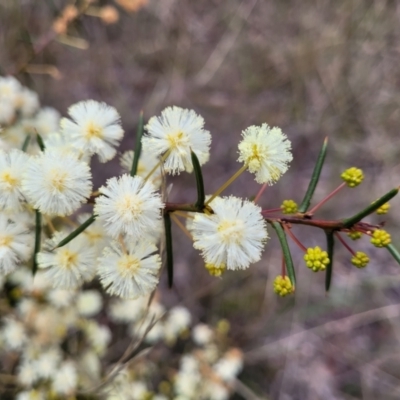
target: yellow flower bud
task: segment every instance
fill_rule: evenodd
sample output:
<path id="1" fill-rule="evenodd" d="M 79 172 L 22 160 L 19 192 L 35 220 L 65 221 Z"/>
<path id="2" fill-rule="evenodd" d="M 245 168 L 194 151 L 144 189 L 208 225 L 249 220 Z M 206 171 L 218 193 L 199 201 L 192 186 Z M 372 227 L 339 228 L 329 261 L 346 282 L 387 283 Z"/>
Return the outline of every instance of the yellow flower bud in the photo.
<path id="1" fill-rule="evenodd" d="M 360 169 L 353 167 L 351 167 L 343 172 L 340 177 L 346 182 L 348 186 L 352 188 L 357 186 L 362 182 L 364 178 L 363 171 Z"/>
<path id="2" fill-rule="evenodd" d="M 325 270 L 330 261 L 327 252 L 322 250 L 319 246 L 314 247 L 316 248 L 309 248 L 308 247 L 307 252 L 304 256 L 304 259 L 308 268 L 312 269 L 315 272 L 322 270 Z"/>
<path id="3" fill-rule="evenodd" d="M 369 262 L 370 259 L 369 258 L 364 252 L 356 252 L 355 256 L 353 256 L 351 260 L 352 264 L 356 266 L 358 268 L 362 268 L 366 267 Z"/>
<path id="4" fill-rule="evenodd" d="M 379 215 L 387 214 L 390 208 L 390 204 L 388 203 L 386 203 L 384 204 L 376 210 L 376 213 Z"/>
<path id="5" fill-rule="evenodd" d="M 362 237 L 362 233 L 357 231 L 352 231 L 348 232 L 347 236 L 353 240 L 357 240 L 361 238 Z"/>
<path id="6" fill-rule="evenodd" d="M 283 297 L 292 293 L 294 292 L 293 287 L 290 280 L 288 276 L 282 277 L 284 276 L 278 275 L 274 280 L 274 292 Z"/>
<path id="7" fill-rule="evenodd" d="M 374 246 L 379 247 L 384 247 L 390 244 L 391 242 L 391 237 L 389 233 L 388 233 L 384 230 L 380 229 L 376 229 L 373 233 L 371 240 L 371 242 Z"/>
<path id="8" fill-rule="evenodd" d="M 298 211 L 298 207 L 297 203 L 292 200 L 284 200 L 281 206 L 281 207 L 283 214 L 293 214 L 297 212 Z"/>
<path id="9" fill-rule="evenodd" d="M 207 263 L 206 262 L 205 266 L 211 276 L 215 276 L 218 277 L 222 275 L 226 270 L 226 265 L 224 264 L 218 265 Z"/>

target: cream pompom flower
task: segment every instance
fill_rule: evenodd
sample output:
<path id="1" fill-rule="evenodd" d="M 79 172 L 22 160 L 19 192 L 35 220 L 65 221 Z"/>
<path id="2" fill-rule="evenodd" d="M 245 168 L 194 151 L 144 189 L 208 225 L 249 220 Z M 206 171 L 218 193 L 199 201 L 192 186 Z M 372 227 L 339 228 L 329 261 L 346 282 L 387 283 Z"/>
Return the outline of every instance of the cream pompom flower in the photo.
<path id="1" fill-rule="evenodd" d="M 45 214 L 63 216 L 71 214 L 79 208 L 81 204 L 85 202 L 90 195 L 92 190 L 91 175 L 89 167 L 85 162 L 78 160 L 74 154 L 53 150 L 49 150 L 30 160 L 25 172 L 22 184 L 23 190 L 32 206 Z"/>
<path id="2" fill-rule="evenodd" d="M 82 285 L 84 281 L 89 281 L 94 277 L 96 269 L 95 258 L 96 254 L 94 248 L 87 246 L 87 241 L 83 239 L 79 236 L 62 247 L 55 248 L 62 239 L 68 235 L 64 232 L 58 232 L 52 238 L 47 240 L 44 245 L 43 250 L 37 254 L 37 260 L 39 268 L 45 269 L 45 277 L 51 282 L 54 287 L 65 289 L 74 289 Z"/>
<path id="3" fill-rule="evenodd" d="M 292 160 L 291 147 L 291 143 L 278 127 L 271 128 L 265 123 L 260 126 L 251 126 L 242 133 L 243 139 L 239 144 L 239 162 L 244 162 L 247 166 L 250 172 L 255 174 L 257 183 L 266 183 L 271 184 L 277 181 L 288 169 L 288 165 Z"/>
<path id="4" fill-rule="evenodd" d="M 13 149 L 8 152 L 6 152 L 0 149 L 0 209 L 4 209 L 12 211 L 18 211 L 22 209 L 22 202 L 24 202 L 25 198 L 21 190 L 23 173 L 29 158 L 27 154 L 17 149 Z"/>
<path id="5" fill-rule="evenodd" d="M 155 116 L 151 118 L 145 128 L 147 131 L 148 135 L 143 137 L 142 141 L 144 149 L 160 156 L 166 154 L 164 165 L 166 171 L 172 174 L 178 174 L 182 171 L 192 172 L 193 168 L 191 157 L 191 150 L 195 153 L 201 165 L 208 161 L 209 157 L 209 149 L 211 142 L 211 136 L 209 131 L 203 129 L 204 125 L 204 119 L 192 110 L 184 109 L 175 106 L 164 109 L 159 117 Z"/>
<path id="6" fill-rule="evenodd" d="M 109 179 L 106 186 L 102 186 L 99 190 L 101 195 L 96 199 L 96 203 L 94 207 L 94 213 L 98 215 L 98 219 L 102 221 L 107 232 L 111 236 L 116 238 L 121 234 L 132 235 L 134 239 L 138 239 L 144 235 L 156 235 L 159 229 L 159 224 L 161 217 L 161 210 L 163 206 L 160 195 L 155 190 L 154 186 L 149 182 L 138 176 L 132 177 L 124 173 L 120 178 L 113 177 Z"/>
<path id="7" fill-rule="evenodd" d="M 97 154 L 101 163 L 112 159 L 116 153 L 116 147 L 123 136 L 124 132 L 120 124 L 120 116 L 115 108 L 103 103 L 92 100 L 78 102 L 71 106 L 68 111 L 71 119 L 63 118 L 60 124 L 63 133 L 68 136 L 75 147 L 81 151 L 82 156 Z"/>
<path id="8" fill-rule="evenodd" d="M 206 263 L 212 264 L 217 266 L 224 265 L 230 270 L 244 269 L 261 258 L 261 254 L 264 244 L 268 237 L 266 228 L 266 224 L 261 214 L 261 208 L 257 206 L 252 202 L 231 196 L 227 198 L 215 198 L 210 205 L 215 213 L 210 215 L 202 214 L 196 214 L 193 222 L 191 231 L 194 239 L 194 248 L 201 250 Z"/>
<path id="9" fill-rule="evenodd" d="M 25 225 L 15 223 L 9 220 L 6 215 L 0 212 L 0 277 L 8 274 L 16 269 L 17 265 L 24 261 L 28 260 L 31 255 L 33 244 L 33 236 L 26 227 Z"/>
<path id="10" fill-rule="evenodd" d="M 152 243 L 145 240 L 135 241 L 129 240 L 125 240 L 124 245 L 116 241 L 112 242 L 109 247 L 105 248 L 102 255 L 98 260 L 98 274 L 102 285 L 108 293 L 127 299 L 133 299 L 150 293 L 156 286 L 159 280 L 157 275 L 161 265 L 161 260 L 158 254 L 151 254 L 157 251 L 157 247 Z"/>

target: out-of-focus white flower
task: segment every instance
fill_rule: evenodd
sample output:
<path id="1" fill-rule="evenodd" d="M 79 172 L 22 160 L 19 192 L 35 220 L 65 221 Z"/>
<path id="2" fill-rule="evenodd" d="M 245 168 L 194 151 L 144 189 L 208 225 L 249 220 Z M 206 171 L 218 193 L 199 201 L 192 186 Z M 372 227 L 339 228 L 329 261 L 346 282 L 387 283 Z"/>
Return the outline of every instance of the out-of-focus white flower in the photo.
<path id="1" fill-rule="evenodd" d="M 98 216 L 99 220 L 103 222 L 106 230 L 112 237 L 116 238 L 122 234 L 132 235 L 136 240 L 146 235 L 151 235 L 158 230 L 161 217 L 161 210 L 163 206 L 160 195 L 155 192 L 155 188 L 150 182 L 145 182 L 143 178 L 136 176 L 132 177 L 124 173 L 120 178 L 113 177 L 107 181 L 107 186 L 103 186 L 99 189 L 100 195 L 96 200 L 94 211 Z"/>
<path id="2" fill-rule="evenodd" d="M 22 87 L 18 81 L 13 77 L 10 76 L 6 77 L 0 77 L 0 124 L 7 124 L 11 123 L 12 119 L 14 118 L 20 93 L 21 93 Z"/>
<path id="3" fill-rule="evenodd" d="M 75 147 L 80 150 L 83 154 L 97 154 L 101 162 L 105 162 L 113 158 L 116 153 L 116 147 L 123 136 L 124 132 L 120 124 L 120 117 L 115 108 L 93 100 L 79 102 L 73 105 L 69 108 L 68 113 L 72 120 L 65 118 L 61 119 L 61 124 L 62 132 L 70 137 Z"/>
<path id="4" fill-rule="evenodd" d="M 108 313 L 111 319 L 116 322 L 134 322 L 138 320 L 143 314 L 146 308 L 148 300 L 145 296 L 134 299 L 113 299 L 109 307 Z"/>
<path id="5" fill-rule="evenodd" d="M 265 242 L 268 237 L 265 222 L 261 214 L 261 208 L 257 206 L 252 202 L 231 196 L 227 198 L 217 198 L 213 200 L 211 204 L 214 214 L 209 215 L 203 214 L 196 214 L 192 227 L 192 232 L 194 240 L 194 247 L 201 250 L 206 262 L 217 266 L 225 265 L 229 270 L 244 269 L 261 258 L 261 253 Z"/>
<path id="6" fill-rule="evenodd" d="M 79 152 L 73 145 L 69 137 L 63 134 L 59 133 L 51 133 L 44 138 L 44 144 L 47 152 L 51 152 L 56 151 L 65 154 L 69 153 L 80 159 L 82 161 L 89 163 L 90 158 L 80 156 Z"/>
<path id="7" fill-rule="evenodd" d="M 51 281 L 53 286 L 65 289 L 73 289 L 78 287 L 85 281 L 91 280 L 95 274 L 95 254 L 94 249 L 88 246 L 86 242 L 79 236 L 60 248 L 55 248 L 60 241 L 65 237 L 65 233 L 59 232 L 50 239 L 46 241 L 42 251 L 37 254 L 37 260 L 40 268 L 46 268 L 46 277 Z"/>
<path id="8" fill-rule="evenodd" d="M 7 152 L 0 150 L 0 209 L 5 209 L 9 210 L 20 211 L 22 207 L 21 203 L 25 201 L 25 198 L 21 190 L 23 174 L 27 163 L 30 157 L 25 153 L 17 149 L 12 149 L 11 151 Z"/>
<path id="9" fill-rule="evenodd" d="M 139 160 L 136 174 L 141 177 L 146 178 L 148 175 L 158 163 L 159 161 L 153 152 L 147 151 L 142 151 Z M 123 169 L 126 173 L 130 174 L 133 162 L 134 154 L 135 153 L 131 150 L 124 152 L 120 159 L 120 164 Z M 157 168 L 148 179 L 156 188 L 160 187 L 161 183 L 161 170 Z"/>
<path id="10" fill-rule="evenodd" d="M 105 248 L 103 254 L 98 260 L 98 274 L 102 285 L 108 293 L 124 298 L 133 299 L 148 294 L 154 289 L 158 282 L 158 274 L 161 264 L 161 260 L 159 254 L 150 255 L 158 250 L 155 245 L 147 241 L 131 241 L 126 240 L 124 246 L 115 241 L 111 243 L 110 247 Z"/>
<path id="11" fill-rule="evenodd" d="M 17 394 L 16 396 L 16 400 L 46 400 L 46 397 L 44 392 L 36 389 L 33 389 L 29 391 L 24 391 Z"/>
<path id="12" fill-rule="evenodd" d="M 85 352 L 83 356 L 80 359 L 80 366 L 85 373 L 86 374 L 92 379 L 96 379 L 94 380 L 100 379 L 101 369 L 101 363 L 98 355 L 93 351 L 90 350 Z"/>
<path id="13" fill-rule="evenodd" d="M 90 226 L 86 228 L 82 234 L 82 237 L 88 242 L 89 246 L 92 246 L 95 250 L 97 256 L 99 256 L 103 250 L 110 240 L 110 238 L 107 234 L 103 226 L 103 224 L 100 220 L 96 219 Z M 83 224 L 91 215 L 86 213 L 78 215 L 78 220 L 79 224 Z"/>
<path id="14" fill-rule="evenodd" d="M 6 349 L 15 350 L 21 349 L 21 347 L 27 342 L 27 337 L 24 326 L 21 322 L 15 321 L 17 320 L 7 318 L 4 321 L 3 327 L 1 328 L 0 335 Z"/>
<path id="15" fill-rule="evenodd" d="M 142 140 L 144 151 L 151 151 L 155 154 L 160 156 L 169 151 L 169 153 L 164 163 L 165 170 L 171 174 L 175 174 L 185 170 L 190 173 L 193 169 L 191 158 L 191 150 L 195 153 L 201 165 L 208 161 L 209 157 L 209 149 L 211 142 L 211 136 L 209 132 L 203 129 L 204 125 L 204 119 L 193 111 L 174 106 L 163 110 L 160 117 L 153 116 L 145 127 L 149 136 L 144 136 Z"/>
<path id="16" fill-rule="evenodd" d="M 17 99 L 17 106 L 23 117 L 30 117 L 38 110 L 40 105 L 39 100 L 37 93 L 28 89 L 24 87 L 20 92 Z"/>
<path id="17" fill-rule="evenodd" d="M 193 328 L 192 335 L 193 339 L 196 344 L 201 346 L 207 344 L 212 340 L 213 336 L 213 332 L 212 330 L 208 325 L 204 324 L 198 324 Z"/>
<path id="18" fill-rule="evenodd" d="M 26 387 L 32 387 L 34 383 L 38 380 L 39 376 L 38 375 L 38 371 L 35 367 L 34 363 L 30 360 L 23 360 L 20 364 L 18 368 L 18 372 L 17 379 L 19 383 Z"/>
<path id="19" fill-rule="evenodd" d="M 40 378 L 47 379 L 52 378 L 56 373 L 59 364 L 62 358 L 62 355 L 58 347 L 54 347 L 39 355 L 38 359 L 34 363 L 35 368 L 36 366 L 37 373 Z"/>
<path id="20" fill-rule="evenodd" d="M 193 372 L 189 373 L 181 371 L 176 374 L 174 382 L 174 387 L 176 394 L 182 396 L 182 399 L 193 399 L 197 398 L 196 394 L 197 395 L 199 391 L 199 386 L 202 380 L 202 376 L 197 372 Z"/>
<path id="21" fill-rule="evenodd" d="M 78 381 L 78 377 L 75 365 L 72 361 L 66 361 L 62 363 L 62 364 L 56 372 L 55 372 L 52 383 L 52 388 L 57 394 L 64 395 L 73 395 L 77 387 Z"/>
<path id="22" fill-rule="evenodd" d="M 216 375 L 226 382 L 229 382 L 235 379 L 243 367 L 243 356 L 242 352 L 238 349 L 231 349 L 215 364 L 213 368 Z"/>
<path id="23" fill-rule="evenodd" d="M 265 122 L 261 127 L 255 126 L 251 126 L 242 133 L 243 139 L 239 144 L 239 162 L 243 162 L 247 165 L 250 172 L 255 174 L 257 183 L 266 183 L 271 184 L 277 181 L 288 169 L 288 165 L 292 160 L 291 147 L 291 143 L 278 127 L 270 128 Z"/>
<path id="24" fill-rule="evenodd" d="M 20 224 L 16 224 L 8 219 L 3 213 L 0 213 L 0 275 L 6 275 L 16 269 L 17 265 L 26 260 L 30 257 L 33 243 L 33 236 L 29 234 L 26 227 Z"/>
<path id="25" fill-rule="evenodd" d="M 112 335 L 110 330 L 107 326 L 98 324 L 94 321 L 86 321 L 84 326 L 84 330 L 90 343 L 92 347 L 96 352 L 97 354 L 101 355 L 106 351 L 107 347 L 111 340 Z"/>
<path id="26" fill-rule="evenodd" d="M 148 390 L 147 386 L 144 382 L 140 381 L 135 381 L 130 383 L 130 391 L 133 399 L 145 399 L 149 391 Z"/>
<path id="27" fill-rule="evenodd" d="M 90 317 L 95 315 L 101 311 L 102 305 L 102 298 L 100 294 L 97 290 L 86 290 L 78 294 L 77 301 L 77 306 L 79 314 L 86 317 Z"/>
<path id="28" fill-rule="evenodd" d="M 230 396 L 229 389 L 228 391 L 227 387 L 220 384 L 216 382 L 210 380 L 206 380 L 204 390 L 205 392 L 208 400 L 228 400 Z"/>
<path id="29" fill-rule="evenodd" d="M 34 128 L 37 133 L 45 140 L 49 134 L 57 132 L 59 127 L 60 120 L 60 116 L 59 112 L 55 109 L 50 107 L 43 107 L 39 111 L 31 121 L 31 124 Z"/>
<path id="30" fill-rule="evenodd" d="M 167 331 L 175 335 L 179 334 L 188 328 L 191 322 L 191 315 L 188 309 L 182 306 L 177 306 L 172 308 L 168 314 L 168 317 L 166 323 L 166 327 Z"/>
<path id="31" fill-rule="evenodd" d="M 64 289 L 51 289 L 53 290 L 49 290 L 46 296 L 48 301 L 54 306 L 58 308 L 63 308 L 67 307 L 71 305 L 77 294 L 73 291 Z M 39 274 L 36 274 L 35 279 L 36 277 Z"/>
<path id="32" fill-rule="evenodd" d="M 83 202 L 90 196 L 92 190 L 91 175 L 89 167 L 86 163 L 77 159 L 73 154 L 56 151 L 48 151 L 31 159 L 24 174 L 23 185 L 23 192 L 27 195 L 29 200 L 35 208 L 40 210 L 44 214 L 64 216 L 69 215 L 78 209 Z"/>

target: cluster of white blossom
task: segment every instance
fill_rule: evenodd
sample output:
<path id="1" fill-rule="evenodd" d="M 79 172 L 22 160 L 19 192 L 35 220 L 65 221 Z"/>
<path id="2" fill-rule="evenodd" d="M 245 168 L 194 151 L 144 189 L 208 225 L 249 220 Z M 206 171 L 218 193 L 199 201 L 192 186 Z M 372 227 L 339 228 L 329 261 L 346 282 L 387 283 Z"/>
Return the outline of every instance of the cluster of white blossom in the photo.
<path id="1" fill-rule="evenodd" d="M 182 306 L 177 306 L 167 311 L 159 301 L 157 293 L 149 304 L 149 295 L 134 300 L 118 299 L 107 301 L 98 289 L 77 290 L 55 289 L 43 270 L 38 272 L 32 285 L 31 273 L 26 269 L 20 269 L 9 275 L 7 289 L 11 304 L 1 301 L 2 312 L 7 316 L 2 319 L 0 331 L 0 364 L 4 373 L 11 364 L 15 372 L 15 387 L 12 391 L 17 400 L 36 400 L 72 398 L 83 393 L 95 394 L 107 400 L 131 398 L 140 400 L 197 399 L 228 399 L 233 387 L 232 383 L 242 368 L 242 358 L 240 351 L 227 348 L 227 322 L 223 321 L 214 329 L 204 324 L 197 324 L 192 329 L 192 318 L 189 310 Z M 133 343 L 138 343 L 142 340 L 149 344 L 163 348 L 162 357 L 170 352 L 175 358 L 168 366 L 168 377 L 162 363 L 156 364 L 149 358 L 138 358 L 136 362 L 120 365 L 117 375 L 113 376 L 113 364 L 108 365 L 105 360 L 121 356 L 125 349 L 115 347 L 118 341 L 117 334 L 122 332 Z M 175 346 L 177 341 L 184 342 L 186 351 L 177 356 Z"/>
<path id="2" fill-rule="evenodd" d="M 11 351 L 19 353 L 17 385 L 26 389 L 18 394 L 18 400 L 75 396 L 79 391 L 108 379 L 100 360 L 112 339 L 109 323 L 127 324 L 133 337 L 147 336 L 145 340 L 154 343 L 161 340 L 171 345 L 189 329 L 191 316 L 186 309 L 177 307 L 163 317 L 164 309 L 156 300 L 147 308 L 148 299 L 157 288 L 162 263 L 158 248 L 164 233 L 163 217 L 167 214 L 165 200 L 160 189 L 164 173 L 192 172 L 195 168 L 193 154 L 201 166 L 209 160 L 211 135 L 204 127 L 204 119 L 193 111 L 175 107 L 167 107 L 159 117 L 152 117 L 144 128 L 141 153 L 135 174 L 131 172 L 134 161 L 134 151 L 126 151 L 120 158 L 122 175 L 109 179 L 101 188 L 93 188 L 90 161 L 95 154 L 102 164 L 114 158 L 124 133 L 117 109 L 91 99 L 72 105 L 63 119 L 54 108 L 41 108 L 36 94 L 23 86 L 14 77 L 0 77 L 0 279 L 2 291 L 0 308 L 6 308 L 0 329 L 0 348 L 6 358 Z M 234 197 L 220 197 L 221 190 L 208 197 L 203 208 L 194 214 L 184 213 L 189 220 L 187 232 L 202 255 L 207 268 L 219 271 L 244 269 L 259 260 L 268 236 L 261 208 L 251 201 Z M 118 398 L 124 392 L 153 393 L 152 397 L 132 396 L 139 399 L 226 399 L 232 389 L 231 382 L 242 367 L 240 352 L 232 350 L 223 355 L 214 342 L 215 334 L 208 326 L 200 325 L 193 330 L 194 341 L 201 347 L 183 358 L 168 394 L 156 395 L 141 381 L 132 380 L 132 373 L 127 366 L 108 387 L 108 399 Z M 291 160 L 290 143 L 280 129 L 253 126 L 244 131 L 239 147 L 239 162 L 244 163 L 235 177 L 246 170 L 254 174 L 258 183 L 273 184 L 286 171 Z M 103 308 L 104 292 L 119 297 Z M 97 289 L 82 290 L 89 284 Z M 93 319 L 100 313 L 104 314 L 102 319 Z M 9 305 L 17 298 L 15 309 Z M 155 317 L 158 321 L 149 331 Z M 99 282 L 104 291 L 98 292 Z"/>

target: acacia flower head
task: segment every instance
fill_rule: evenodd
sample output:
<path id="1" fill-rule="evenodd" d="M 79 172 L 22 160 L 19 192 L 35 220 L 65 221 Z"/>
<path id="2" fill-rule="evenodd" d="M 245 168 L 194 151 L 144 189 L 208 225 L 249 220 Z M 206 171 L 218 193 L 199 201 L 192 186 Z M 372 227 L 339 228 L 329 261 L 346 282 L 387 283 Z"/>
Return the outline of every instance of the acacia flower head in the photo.
<path id="1" fill-rule="evenodd" d="M 38 156 L 31 159 L 25 171 L 24 178 L 22 183 L 23 191 L 27 196 L 30 203 L 44 214 L 61 216 L 70 215 L 80 207 L 90 195 L 92 190 L 91 175 L 89 167 L 85 162 L 78 160 L 74 154 L 48 150 Z"/>
<path id="2" fill-rule="evenodd" d="M 327 252 L 323 250 L 318 246 L 314 247 L 316 248 L 308 248 L 306 254 L 304 255 L 304 259 L 308 268 L 312 269 L 315 272 L 323 270 L 325 270 L 330 261 Z"/>
<path id="3" fill-rule="evenodd" d="M 52 284 L 55 287 L 66 289 L 73 289 L 79 287 L 86 281 L 90 281 L 95 276 L 95 251 L 92 247 L 88 246 L 86 241 L 79 236 L 62 247 L 53 249 L 66 235 L 63 233 L 59 232 L 45 242 L 43 251 L 38 253 L 37 258 L 39 267 L 45 269 L 45 276 Z"/>
<path id="4" fill-rule="evenodd" d="M 0 149 L 0 209 L 19 211 L 22 209 L 22 202 L 26 201 L 22 191 L 22 179 L 26 164 L 29 159 L 28 155 L 20 150 L 16 149 L 12 149 L 8 153 Z"/>
<path id="5" fill-rule="evenodd" d="M 156 246 L 152 243 L 145 240 L 137 241 L 129 240 L 125 240 L 124 245 L 116 241 L 112 242 L 110 246 L 105 248 L 102 255 L 99 259 L 98 272 L 99 278 L 102 285 L 108 293 L 127 299 L 133 299 L 148 294 L 154 289 L 158 282 L 158 274 L 161 264 L 161 260 L 159 254 L 154 254 L 157 250 Z"/>
<path id="6" fill-rule="evenodd" d="M 274 291 L 274 292 L 283 297 L 292 293 L 294 292 L 293 287 L 290 280 L 288 276 L 282 277 L 284 276 L 280 275 L 275 278 L 273 283 Z"/>
<path id="7" fill-rule="evenodd" d="M 209 149 L 211 142 L 211 136 L 209 131 L 203 129 L 204 125 L 204 119 L 192 110 L 184 109 L 174 106 L 169 107 L 162 111 L 161 116 L 151 118 L 145 128 L 148 135 L 142 138 L 143 146 L 145 151 L 150 150 L 155 154 L 160 156 L 168 152 L 164 165 L 165 170 L 172 174 L 178 174 L 182 171 L 192 172 L 193 168 L 191 157 L 191 150 L 195 153 L 201 165 L 208 161 L 209 157 Z"/>
<path id="8" fill-rule="evenodd" d="M 283 214 L 295 214 L 298 210 L 298 206 L 296 202 L 292 200 L 284 200 L 281 206 L 281 207 Z"/>
<path id="9" fill-rule="evenodd" d="M 214 213 L 210 215 L 202 214 L 197 214 L 193 220 L 192 231 L 194 242 L 194 247 L 201 251 L 206 263 L 219 266 L 226 265 L 228 270 L 244 269 L 261 258 L 261 254 L 264 244 L 268 237 L 265 222 L 261 214 L 261 208 L 257 206 L 252 202 L 231 196 L 226 198 L 215 198 L 211 204 Z"/>
<path id="10" fill-rule="evenodd" d="M 265 183 L 272 184 L 279 180 L 282 174 L 286 172 L 289 164 L 292 160 L 291 147 L 291 143 L 281 129 L 277 127 L 271 128 L 265 123 L 260 126 L 251 126 L 242 132 L 243 139 L 239 144 L 239 162 L 244 162 L 247 166 L 250 172 L 255 174 L 255 180 L 261 184 Z"/>
<path id="11" fill-rule="evenodd" d="M 371 240 L 371 243 L 376 247 L 384 247 L 388 246 L 391 242 L 391 236 L 389 233 L 382 229 L 377 229 L 373 232 Z"/>
<path id="12" fill-rule="evenodd" d="M 88 154 L 88 155 L 97 154 L 101 162 L 105 162 L 113 158 L 116 153 L 116 147 L 123 136 L 124 132 L 120 124 L 120 116 L 115 108 L 93 100 L 88 100 L 76 103 L 69 108 L 68 113 L 71 119 L 65 118 L 61 119 L 61 128 L 63 133 L 70 137 L 72 143 L 83 155 Z"/>
<path id="13" fill-rule="evenodd" d="M 18 264 L 29 259 L 31 253 L 33 242 L 33 236 L 29 232 L 25 225 L 15 223 L 9 220 L 6 215 L 0 212 L 0 277 L 6 275 L 15 270 Z"/>
<path id="14" fill-rule="evenodd" d="M 370 260 L 368 256 L 363 252 L 356 252 L 354 256 L 353 256 L 351 260 L 352 264 L 356 266 L 358 268 L 362 268 L 366 267 Z"/>
<path id="15" fill-rule="evenodd" d="M 98 191 L 102 194 L 96 200 L 94 211 L 98 216 L 99 220 L 103 222 L 106 230 L 112 237 L 116 238 L 121 234 L 133 235 L 136 240 L 143 235 L 154 234 L 158 230 L 161 217 L 161 210 L 163 206 L 160 195 L 156 193 L 153 185 L 139 176 L 132 177 L 124 173 L 120 178 L 114 177 L 108 180 L 106 186 L 102 186 Z"/>
<path id="16" fill-rule="evenodd" d="M 353 188 L 361 184 L 364 178 L 364 175 L 362 170 L 355 167 L 351 167 L 344 171 L 341 175 L 342 180 L 348 185 L 346 186 Z"/>

